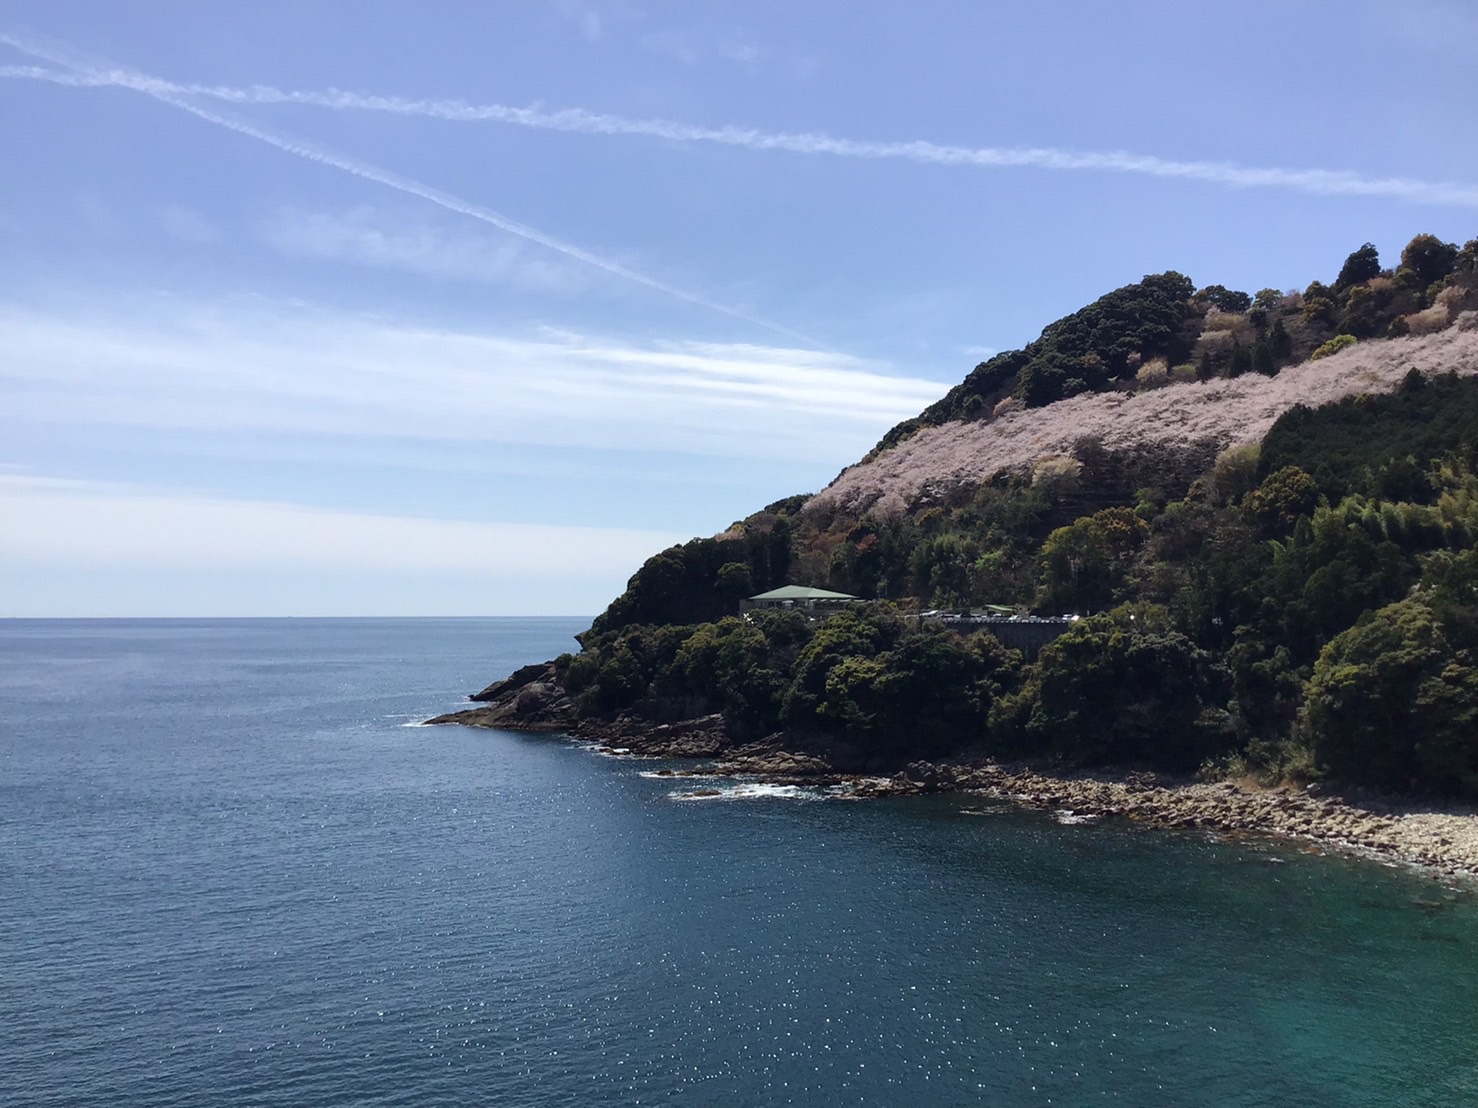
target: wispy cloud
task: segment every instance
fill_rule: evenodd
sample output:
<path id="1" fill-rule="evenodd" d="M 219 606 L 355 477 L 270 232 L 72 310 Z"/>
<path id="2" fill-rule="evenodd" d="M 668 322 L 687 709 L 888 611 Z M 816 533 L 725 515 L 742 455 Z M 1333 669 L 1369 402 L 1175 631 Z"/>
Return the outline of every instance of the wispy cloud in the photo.
<path id="1" fill-rule="evenodd" d="M 275 500 L 225 498 L 162 488 L 0 474 L 0 565 L 11 588 L 0 591 L 0 616 L 120 616 L 528 614 L 593 614 L 607 603 L 637 564 L 687 535 L 614 527 L 539 525 L 341 511 Z"/>
<path id="2" fill-rule="evenodd" d="M 92 67 L 58 49 L 40 45 L 0 31 L 0 42 L 29 55 L 66 68 L 66 73 L 29 66 L 0 66 L 0 76 L 50 80 L 67 86 L 120 88 L 136 91 L 226 129 L 258 140 L 287 153 L 388 187 L 490 225 L 574 259 L 619 278 L 758 327 L 806 341 L 803 336 L 779 324 L 720 303 L 635 270 L 486 208 L 421 182 L 312 142 L 243 118 L 201 106 L 196 100 L 211 94 L 196 92 L 130 69 Z"/>
<path id="3" fill-rule="evenodd" d="M 237 500 L 118 485 L 0 474 L 0 513 L 8 522 L 0 532 L 0 560 L 10 565 L 66 565 L 214 570 L 230 568 L 315 567 L 360 570 L 468 571 L 517 575 L 601 575 L 639 565 L 648 555 L 688 536 L 636 529 L 478 522 L 337 511 L 277 501 Z"/>
<path id="4" fill-rule="evenodd" d="M 72 307 L 49 311 L 0 305 L 0 329 L 8 336 L 0 376 L 5 398 L 0 424 L 76 428 L 101 426 L 209 431 L 217 435 L 260 434 L 536 444 L 563 448 L 676 452 L 840 464 L 867 447 L 891 424 L 914 414 L 945 391 L 941 383 L 886 373 L 885 367 L 815 350 L 675 341 L 645 345 L 568 332 L 496 333 L 444 329 L 260 301 L 192 303 L 172 299 L 119 302 L 106 317 Z"/>
<path id="5" fill-rule="evenodd" d="M 452 232 L 427 220 L 384 212 L 365 205 L 344 211 L 329 212 L 282 208 L 260 223 L 256 231 L 262 243 L 285 255 L 375 268 L 402 270 L 442 280 L 465 280 L 510 284 L 539 291 L 574 292 L 587 286 L 583 269 L 532 256 L 515 241 Z"/>
<path id="6" fill-rule="evenodd" d="M 612 136 L 645 136 L 673 142 L 710 143 L 746 149 L 870 160 L 902 160 L 921 164 L 992 169 L 1016 168 L 1124 174 L 1192 181 L 1226 187 L 1278 189 L 1309 194 L 1381 197 L 1431 205 L 1478 207 L 1478 185 L 1386 176 L 1370 176 L 1339 169 L 1244 166 L 1230 161 L 1181 160 L 1124 151 L 1074 151 L 1051 147 L 970 147 L 919 140 L 891 141 L 856 140 L 815 132 L 775 132 L 732 126 L 712 127 L 659 118 L 637 119 L 579 108 L 556 109 L 473 103 L 454 99 L 418 99 L 337 90 L 285 90 L 267 86 L 236 87 L 173 83 L 114 72 L 67 73 L 28 66 L 0 66 L 0 76 L 46 80 L 72 85 L 127 85 L 160 97 L 194 96 L 242 105 L 297 104 L 336 110 L 367 111 L 461 122 L 493 122 L 544 130 Z"/>

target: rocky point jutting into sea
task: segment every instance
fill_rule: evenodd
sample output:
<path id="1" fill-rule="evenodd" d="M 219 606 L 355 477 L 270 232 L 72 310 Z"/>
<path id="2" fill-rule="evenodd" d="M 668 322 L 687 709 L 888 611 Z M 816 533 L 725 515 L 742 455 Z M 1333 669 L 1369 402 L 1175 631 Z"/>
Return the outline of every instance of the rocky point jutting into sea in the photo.
<path id="1" fill-rule="evenodd" d="M 654 555 L 580 638 L 581 651 L 522 669 L 475 695 L 481 705 L 432 722 L 557 733 L 630 755 L 695 760 L 673 775 L 751 775 L 863 797 L 950 790 L 999 796 L 1084 821 L 1113 817 L 1222 834 L 1274 834 L 1457 874 L 1478 870 L 1478 656 L 1478 239 L 1460 248 L 1419 234 L 1387 270 L 1368 245 L 1349 257 L 1332 285 L 1251 295 L 1166 272 L 1114 291 L 1045 329 L 1035 342 L 984 361 L 937 403 L 899 426 L 819 494 L 779 500 L 719 533 Z M 1076 614 L 1026 658 L 991 632 L 990 619 L 944 620 L 937 611 Z M 786 584 L 847 597 L 825 610 L 747 605 Z"/>

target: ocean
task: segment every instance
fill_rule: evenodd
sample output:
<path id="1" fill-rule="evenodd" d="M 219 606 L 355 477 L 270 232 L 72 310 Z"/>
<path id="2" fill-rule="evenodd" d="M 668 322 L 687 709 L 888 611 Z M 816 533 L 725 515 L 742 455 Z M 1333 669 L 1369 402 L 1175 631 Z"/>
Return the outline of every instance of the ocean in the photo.
<path id="1" fill-rule="evenodd" d="M 570 649 L 585 620 L 393 620 L 2 621 L 0 633 L 0 1103 L 7 1105 L 816 1105 L 1448 1106 L 1478 1104 L 1478 901 L 1472 887 L 1275 842 L 1229 842 L 1118 823 L 1079 825 L 967 796 L 855 801 L 750 782 L 683 782 L 653 775 L 664 763 L 607 757 L 556 738 L 416 724 L 519 665 Z"/>

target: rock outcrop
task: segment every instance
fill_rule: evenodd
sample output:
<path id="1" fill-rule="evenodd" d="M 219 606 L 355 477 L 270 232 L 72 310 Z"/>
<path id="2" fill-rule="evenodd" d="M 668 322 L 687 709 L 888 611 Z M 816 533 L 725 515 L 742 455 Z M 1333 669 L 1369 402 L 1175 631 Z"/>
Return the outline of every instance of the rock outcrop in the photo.
<path id="1" fill-rule="evenodd" d="M 469 697 L 470 700 L 485 702 L 485 706 L 442 715 L 426 722 L 433 724 L 459 723 L 471 726 L 540 732 L 570 732 L 578 723 L 578 707 L 560 682 L 552 662 L 524 667 L 502 680 Z"/>

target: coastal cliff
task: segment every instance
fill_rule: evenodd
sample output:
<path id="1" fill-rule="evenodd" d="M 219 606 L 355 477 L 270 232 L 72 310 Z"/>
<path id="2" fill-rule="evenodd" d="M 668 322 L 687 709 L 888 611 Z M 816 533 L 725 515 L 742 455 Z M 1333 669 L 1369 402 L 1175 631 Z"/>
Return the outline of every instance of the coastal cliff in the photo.
<path id="1" fill-rule="evenodd" d="M 1474 858 L 1421 837 L 1385 847 L 1380 812 L 1361 814 L 1362 794 L 1478 798 L 1478 372 L 1478 239 L 1460 248 L 1419 234 L 1388 270 L 1368 245 L 1350 256 L 1332 285 L 1251 295 L 1165 273 L 1122 288 L 1047 328 L 1034 343 L 983 362 L 940 402 L 895 429 L 819 494 L 782 499 L 715 535 L 655 554 L 583 636 L 579 653 L 525 667 L 473 696 L 482 705 L 432 721 L 556 733 L 638 755 L 708 759 L 703 773 L 751 773 L 836 787 L 858 796 L 950 788 L 1059 799 L 1072 809 L 1239 832 L 1252 825 L 1469 869 Z M 1084 617 L 1028 660 L 976 622 L 952 626 L 928 613 L 991 606 Z M 862 598 L 831 613 L 761 609 L 739 616 L 743 599 L 791 583 Z M 1072 775 L 1100 766 L 1130 767 L 1090 785 Z M 1175 783 L 1152 794 L 1134 784 L 1148 771 Z"/>

